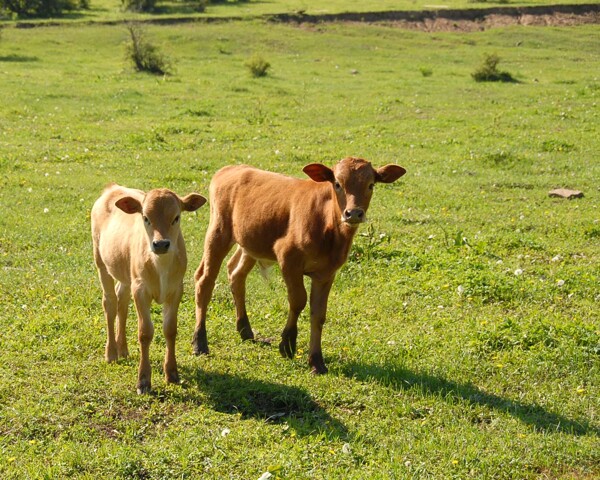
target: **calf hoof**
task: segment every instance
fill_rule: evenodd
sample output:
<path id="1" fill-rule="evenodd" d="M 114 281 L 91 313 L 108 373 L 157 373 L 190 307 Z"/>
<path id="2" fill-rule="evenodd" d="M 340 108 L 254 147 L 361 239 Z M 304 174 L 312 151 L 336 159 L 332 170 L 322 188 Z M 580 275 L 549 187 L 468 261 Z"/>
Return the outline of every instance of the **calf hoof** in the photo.
<path id="1" fill-rule="evenodd" d="M 247 316 L 238 319 L 236 323 L 236 327 L 241 337 L 242 341 L 250 340 L 254 340 L 254 334 Z"/>
<path id="2" fill-rule="evenodd" d="M 165 374 L 165 378 L 167 383 L 176 384 L 180 384 L 180 378 L 177 371 L 173 372 L 169 372 Z"/>
<path id="3" fill-rule="evenodd" d="M 193 348 L 193 354 L 197 356 L 202 355 L 209 355 L 208 341 L 207 343 L 206 333 L 202 334 L 198 333 L 194 333 L 192 344 Z"/>
<path id="4" fill-rule="evenodd" d="M 290 359 L 294 358 L 296 351 L 296 341 L 291 339 L 287 340 L 285 339 L 280 342 L 279 347 L 280 354 L 285 358 L 290 358 Z"/>
<path id="5" fill-rule="evenodd" d="M 118 355 L 116 347 L 112 346 L 106 345 L 105 352 L 105 362 L 110 363 L 114 362 L 118 360 Z"/>
<path id="6" fill-rule="evenodd" d="M 144 382 L 142 383 L 138 383 L 137 388 L 137 394 L 140 395 L 149 394 L 151 390 L 151 386 L 150 382 Z"/>
<path id="7" fill-rule="evenodd" d="M 279 345 L 279 349 L 282 356 L 286 358 L 294 358 L 296 351 L 297 328 L 298 327 L 285 328 L 284 329 L 281 335 L 281 341 Z"/>
<path id="8" fill-rule="evenodd" d="M 328 373 L 328 368 L 326 367 L 321 353 L 316 354 L 309 355 L 309 364 L 311 367 L 311 374 L 324 374 Z"/>

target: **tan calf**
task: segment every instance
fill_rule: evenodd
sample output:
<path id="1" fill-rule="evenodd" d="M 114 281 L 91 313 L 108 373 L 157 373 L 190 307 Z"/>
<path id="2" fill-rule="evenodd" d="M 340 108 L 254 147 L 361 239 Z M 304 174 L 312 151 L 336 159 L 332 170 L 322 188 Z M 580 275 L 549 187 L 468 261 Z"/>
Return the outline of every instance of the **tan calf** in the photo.
<path id="1" fill-rule="evenodd" d="M 258 260 L 261 265 L 279 263 L 288 292 L 289 312 L 279 348 L 283 356 L 293 358 L 296 350 L 297 320 L 308 300 L 303 281 L 304 274 L 311 278 L 310 307 L 311 330 L 309 352 L 309 362 L 313 373 L 327 373 L 321 350 L 321 333 L 325 321 L 328 297 L 336 272 L 346 261 L 357 227 L 365 221 L 374 186 L 376 182 L 392 183 L 405 173 L 405 169 L 395 164 L 376 169 L 366 160 L 350 157 L 342 160 L 332 169 L 320 164 L 309 164 L 302 170 L 313 180 L 292 178 L 255 169 L 248 166 L 232 166 L 223 168 L 214 175 L 210 187 L 210 221 L 206 235 L 203 258 L 196 272 L 196 324 L 193 341 L 194 354 L 208 353 L 206 326 L 207 308 L 221 264 L 234 244 L 238 244 L 238 248 L 228 263 L 229 280 L 236 307 L 237 329 L 243 339 L 254 339 L 245 306 L 245 287 L 246 277 Z"/>
<path id="2" fill-rule="evenodd" d="M 183 278 L 187 265 L 187 259 L 184 241 L 180 228 L 180 216 L 182 211 L 194 211 L 205 203 L 206 199 L 200 195 L 193 193 L 181 198 L 167 189 L 157 189 L 146 193 L 112 184 L 107 187 L 92 208 L 91 219 L 94 258 L 103 290 L 103 307 L 107 326 L 106 361 L 111 362 L 128 356 L 125 325 L 129 301 L 133 293 L 138 320 L 138 337 L 141 349 L 137 386 L 138 393 L 147 393 L 151 387 L 151 369 L 149 359 L 149 347 L 155 331 L 150 316 L 151 301 L 163 304 L 163 327 L 166 343 L 164 370 L 166 381 L 177 384 L 179 380 L 175 356 L 175 341 L 177 330 L 177 313 L 183 290 Z M 115 338 L 115 317 L 118 317 L 118 325 Z"/>

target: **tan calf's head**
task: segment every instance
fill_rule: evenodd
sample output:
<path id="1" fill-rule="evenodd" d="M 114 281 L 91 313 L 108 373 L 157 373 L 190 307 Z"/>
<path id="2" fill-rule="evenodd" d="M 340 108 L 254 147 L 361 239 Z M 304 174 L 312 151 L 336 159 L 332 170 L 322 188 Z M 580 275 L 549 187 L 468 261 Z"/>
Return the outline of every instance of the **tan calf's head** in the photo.
<path id="1" fill-rule="evenodd" d="M 165 189 L 155 189 L 146 193 L 142 202 L 130 196 L 122 197 L 115 202 L 115 206 L 128 214 L 141 213 L 148 238 L 149 244 L 152 252 L 159 255 L 167 253 L 180 234 L 180 215 L 182 211 L 195 211 L 205 203 L 206 199 L 199 194 L 193 193 L 181 198 L 172 191 Z"/>
<path id="2" fill-rule="evenodd" d="M 310 164 L 304 167 L 303 171 L 313 180 L 317 182 L 330 182 L 334 188 L 341 213 L 341 221 L 347 225 L 355 227 L 366 220 L 366 212 L 369 206 L 375 182 L 392 183 L 406 173 L 405 169 L 397 165 L 392 164 L 376 169 L 366 160 L 353 157 L 348 157 L 341 160 L 334 166 L 333 170 L 321 164 Z"/>

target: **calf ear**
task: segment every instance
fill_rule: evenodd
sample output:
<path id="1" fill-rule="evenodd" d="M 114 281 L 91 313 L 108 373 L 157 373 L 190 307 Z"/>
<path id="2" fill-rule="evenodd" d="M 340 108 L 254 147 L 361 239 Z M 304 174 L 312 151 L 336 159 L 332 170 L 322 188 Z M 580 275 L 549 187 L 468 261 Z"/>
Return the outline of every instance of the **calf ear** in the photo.
<path id="1" fill-rule="evenodd" d="M 142 212 L 142 206 L 140 202 L 132 197 L 127 196 L 119 199 L 115 202 L 115 206 L 120 209 L 124 212 L 129 214 L 140 213 Z"/>
<path id="2" fill-rule="evenodd" d="M 307 165 L 303 168 L 303 172 L 307 174 L 311 179 L 317 182 L 326 182 L 324 181 L 334 182 L 335 178 L 332 170 L 324 165 L 316 163 L 311 164 Z"/>
<path id="3" fill-rule="evenodd" d="M 206 198 L 196 193 L 192 193 L 181 199 L 183 207 L 183 210 L 191 212 L 196 210 L 206 203 Z"/>
<path id="4" fill-rule="evenodd" d="M 376 182 L 385 183 L 391 183 L 395 181 L 406 173 L 406 171 L 403 167 L 393 164 L 389 164 L 376 170 L 376 176 L 375 178 Z"/>

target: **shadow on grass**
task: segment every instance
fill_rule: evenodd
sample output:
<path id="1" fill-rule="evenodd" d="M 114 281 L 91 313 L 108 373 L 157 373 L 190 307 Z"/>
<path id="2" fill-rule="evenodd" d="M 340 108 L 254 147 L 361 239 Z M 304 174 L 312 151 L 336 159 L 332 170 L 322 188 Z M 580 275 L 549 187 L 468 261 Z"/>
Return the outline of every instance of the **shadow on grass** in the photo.
<path id="1" fill-rule="evenodd" d="M 9 55 L 3 56 L 0 56 L 0 62 L 13 62 L 17 63 L 34 62 L 39 61 L 39 58 L 34 56 L 25 56 L 13 54 Z"/>
<path id="2" fill-rule="evenodd" d="M 575 435 L 600 435 L 600 429 L 586 420 L 580 419 L 573 420 L 562 415 L 551 412 L 538 405 L 523 403 L 483 391 L 473 384 L 469 383 L 459 383 L 440 377 L 408 370 L 396 365 L 374 365 L 355 363 L 351 362 L 342 367 L 342 372 L 345 376 L 361 381 L 375 381 L 383 385 L 399 390 L 419 389 L 425 394 L 431 394 L 444 400 L 455 399 L 474 405 L 486 406 L 495 410 L 507 413 L 540 431 L 549 433 L 557 432 Z"/>
<path id="3" fill-rule="evenodd" d="M 329 438 L 347 439 L 348 435 L 346 427 L 339 421 L 330 416 L 306 391 L 300 388 L 229 374 L 192 370 L 182 370 L 183 375 L 194 387 L 189 389 L 201 393 L 202 399 L 190 392 L 193 398 L 187 398 L 192 401 L 202 401 L 208 407 L 222 413 L 239 414 L 244 418 L 251 418 L 276 423 L 284 422 L 300 436 L 324 434 Z"/>

